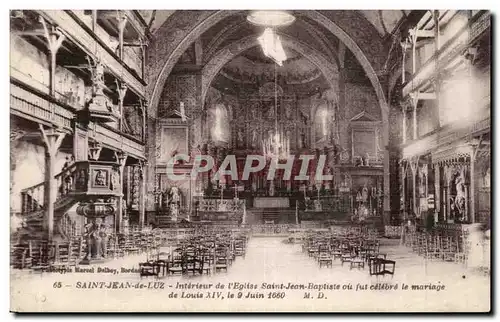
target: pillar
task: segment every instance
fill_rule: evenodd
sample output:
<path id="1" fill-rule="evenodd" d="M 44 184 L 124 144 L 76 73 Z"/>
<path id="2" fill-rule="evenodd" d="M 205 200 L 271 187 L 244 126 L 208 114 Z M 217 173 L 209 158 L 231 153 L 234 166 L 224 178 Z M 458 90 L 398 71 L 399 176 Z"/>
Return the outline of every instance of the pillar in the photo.
<path id="1" fill-rule="evenodd" d="M 119 130 L 123 132 L 123 126 L 124 108 L 123 104 L 125 96 L 127 92 L 128 87 L 125 83 L 121 83 L 117 80 L 116 80 L 118 99 L 118 106 L 120 115 L 118 116 L 120 117 L 119 122 Z"/>
<path id="2" fill-rule="evenodd" d="M 407 115 L 406 111 L 407 111 L 406 105 L 404 102 L 402 105 L 403 118 L 402 122 L 403 121 L 402 127 L 403 131 L 402 136 L 402 143 L 405 144 L 407 140 Z"/>
<path id="3" fill-rule="evenodd" d="M 439 218 L 440 217 L 441 211 L 441 186 L 440 188 L 441 182 L 440 184 L 441 173 L 439 164 L 434 165 L 434 176 L 435 192 L 434 196 L 435 202 L 435 210 L 438 214 Z"/>
<path id="4" fill-rule="evenodd" d="M 476 220 L 476 186 L 477 182 L 476 177 L 476 157 L 477 153 L 474 153 L 472 158 L 471 156 L 470 171 L 470 177 L 469 181 L 470 185 L 470 222 L 475 224 Z"/>
<path id="5" fill-rule="evenodd" d="M 120 195 L 117 201 L 117 210 L 115 218 L 115 231 L 118 233 L 122 231 L 123 210 L 126 205 L 124 202 L 123 196 L 124 170 L 127 158 L 126 154 L 122 152 L 115 152 L 115 157 L 119 167 L 119 173 Z"/>
<path id="6" fill-rule="evenodd" d="M 144 172 L 146 169 L 146 162 L 140 159 L 139 164 L 140 182 L 139 203 L 139 226 L 140 228 L 144 227 L 145 220 L 146 198 L 146 177 Z"/>
<path id="7" fill-rule="evenodd" d="M 451 188 L 450 185 L 450 174 L 451 170 L 449 166 L 445 164 L 444 168 L 445 176 L 445 187 L 444 198 L 445 198 L 444 202 L 445 208 L 444 220 L 446 221 L 449 219 L 450 215 L 451 206 L 450 201 Z"/>
<path id="8" fill-rule="evenodd" d="M 413 109 L 413 140 L 415 140 L 418 138 L 417 119 L 417 112 L 418 98 L 414 99 L 412 99 Z"/>
<path id="9" fill-rule="evenodd" d="M 416 195 L 417 197 L 416 190 L 416 182 L 418 167 L 418 157 L 416 161 L 409 161 L 411 162 L 410 167 L 411 165 L 412 175 L 412 193 L 413 201 L 412 210 L 416 215 L 420 215 L 418 214 L 417 213 L 417 200 Z"/>
<path id="10" fill-rule="evenodd" d="M 45 211 L 44 224 L 44 228 L 46 229 L 49 242 L 53 240 L 54 230 L 54 203 L 56 202 L 57 192 L 57 182 L 55 178 L 56 172 L 55 167 L 57 152 L 65 136 L 65 133 L 60 132 L 55 129 L 44 129 L 42 125 L 40 125 L 40 130 L 42 134 L 43 140 L 46 146 L 45 161 L 45 175 L 44 198 Z"/>
<path id="11" fill-rule="evenodd" d="M 123 37 L 125 26 L 126 28 L 127 20 L 127 16 L 121 13 L 118 14 L 119 26 L 118 24 L 119 30 L 119 57 L 123 62 L 124 54 L 124 41 Z"/>
<path id="12" fill-rule="evenodd" d="M 404 160 L 401 165 L 400 167 L 401 175 L 401 188 L 402 204 L 401 204 L 403 212 L 403 220 L 405 220 L 407 219 L 405 215 L 406 211 L 406 174 L 407 170 L 405 162 Z"/>
<path id="13" fill-rule="evenodd" d="M 43 26 L 44 32 L 48 45 L 50 56 L 50 70 L 49 68 L 50 76 L 49 90 L 51 96 L 55 98 L 55 88 L 56 80 L 55 76 L 56 70 L 56 59 L 57 53 L 65 38 L 65 37 L 60 31 L 53 27 L 52 26 L 50 32 L 44 18 L 40 16 L 40 21 Z"/>

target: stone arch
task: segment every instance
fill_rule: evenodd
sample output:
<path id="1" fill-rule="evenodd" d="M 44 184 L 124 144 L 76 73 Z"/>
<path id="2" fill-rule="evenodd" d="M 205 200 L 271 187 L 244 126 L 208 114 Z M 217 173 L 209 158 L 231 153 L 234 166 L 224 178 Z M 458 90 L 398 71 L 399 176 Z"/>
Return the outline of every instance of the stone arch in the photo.
<path id="1" fill-rule="evenodd" d="M 201 102 L 203 107 L 205 98 L 211 83 L 220 70 L 226 63 L 246 50 L 258 45 L 257 37 L 253 35 L 232 43 L 218 52 L 205 66 L 202 71 Z M 331 63 L 322 55 L 315 50 L 304 44 L 289 36 L 280 34 L 284 47 L 292 48 L 300 54 L 308 59 L 320 69 L 331 88 L 338 91 L 338 70 L 337 66 Z"/>
<path id="2" fill-rule="evenodd" d="M 385 93 L 373 66 L 380 68 L 384 54 L 387 50 L 382 44 L 382 39 L 368 22 L 363 26 L 364 20 L 359 17 L 359 13 L 352 11 L 326 11 L 304 10 L 301 14 L 317 22 L 338 38 L 354 55 L 364 70 L 374 89 L 381 109 L 383 128 L 383 144 L 387 147 L 389 139 L 389 108 Z M 149 61 L 154 60 L 153 68 L 149 70 L 152 80 L 148 89 L 150 100 L 150 115 L 155 115 L 165 82 L 173 67 L 184 51 L 199 37 L 207 30 L 223 19 L 233 15 L 236 11 L 182 11 L 179 19 L 183 23 L 177 23 L 173 16 L 162 26 L 157 34 L 161 36 L 163 32 L 172 36 L 168 43 L 155 44 L 154 57 Z M 389 211 L 389 158 L 387 149 L 384 156 L 384 204 L 384 210 Z M 353 23 L 353 19 L 355 19 L 359 23 Z M 338 22 L 344 27 L 340 29 Z M 160 72 L 156 72 L 160 67 Z"/>
<path id="3" fill-rule="evenodd" d="M 194 10 L 185 11 L 181 10 L 176 12 L 159 28 L 155 34 L 154 45 L 148 53 L 149 62 L 148 67 L 148 92 L 150 100 L 149 105 L 149 115 L 156 116 L 158 104 L 162 94 L 163 88 L 171 71 L 181 56 L 197 38 L 198 38 L 207 30 L 222 20 L 234 14 L 236 11 L 224 10 L 216 11 Z"/>

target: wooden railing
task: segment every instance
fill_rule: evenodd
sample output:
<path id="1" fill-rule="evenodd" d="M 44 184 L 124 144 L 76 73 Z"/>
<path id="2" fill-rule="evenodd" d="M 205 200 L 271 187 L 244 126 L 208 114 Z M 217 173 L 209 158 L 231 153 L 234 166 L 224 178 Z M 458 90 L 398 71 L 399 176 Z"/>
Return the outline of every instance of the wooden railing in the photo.
<path id="1" fill-rule="evenodd" d="M 466 26 L 459 31 L 456 35 L 441 47 L 439 51 L 432 55 L 412 77 L 403 88 L 403 97 L 406 97 L 409 93 L 419 89 L 425 82 L 431 78 L 435 72 L 435 66 L 440 66 L 445 67 L 466 49 L 472 42 L 476 40 L 479 35 L 490 27 L 491 21 L 491 13 L 488 11 L 483 11 L 471 19 Z"/>
<path id="2" fill-rule="evenodd" d="M 198 207 L 198 211 L 215 212 L 239 212 L 244 210 L 245 204 L 245 200 L 241 199 L 203 199 L 199 201 Z"/>
<path id="3" fill-rule="evenodd" d="M 324 211 L 346 213 L 350 213 L 352 209 L 352 195 L 347 195 L 343 196 L 338 194 L 337 196 L 333 196 L 321 197 L 318 199 L 311 199 L 303 200 L 299 201 L 298 207 L 300 210 L 311 211 Z"/>
<path id="4" fill-rule="evenodd" d="M 73 133 L 73 128 L 72 123 L 75 117 L 76 111 L 81 107 L 69 106 L 30 86 L 17 79 L 11 77 L 10 91 L 11 103 L 11 113 L 23 118 L 35 121 L 44 124 L 52 124 L 68 133 Z M 112 148 L 121 147 L 123 151 L 137 158 L 141 159 L 145 159 L 145 150 L 143 133 L 138 134 L 138 130 L 136 125 L 133 135 L 121 132 L 106 125 L 89 122 L 89 138 L 93 139 L 99 142 L 104 146 Z"/>

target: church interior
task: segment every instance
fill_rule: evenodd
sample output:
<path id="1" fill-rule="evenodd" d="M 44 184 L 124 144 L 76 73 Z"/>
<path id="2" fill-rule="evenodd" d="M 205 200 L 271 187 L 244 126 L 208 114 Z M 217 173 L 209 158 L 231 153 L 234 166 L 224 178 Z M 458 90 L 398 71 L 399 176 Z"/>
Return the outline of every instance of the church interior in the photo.
<path id="1" fill-rule="evenodd" d="M 31 277 L 19 283 L 38 283 L 33 272 L 49 276 L 62 270 L 75 273 L 98 267 L 130 267 L 129 276 L 179 280 L 196 275 L 201 281 L 247 277 L 261 283 L 264 270 L 268 279 L 369 280 L 373 277 L 426 281 L 425 276 L 441 276 L 442 280 L 473 271 L 476 285 L 485 285 L 490 270 L 491 174 L 490 124 L 491 13 L 483 10 L 298 10 L 265 12 L 245 10 L 11 10 L 10 15 L 10 123 L 11 275 Z M 338 297 L 337 305 L 353 306 Z"/>

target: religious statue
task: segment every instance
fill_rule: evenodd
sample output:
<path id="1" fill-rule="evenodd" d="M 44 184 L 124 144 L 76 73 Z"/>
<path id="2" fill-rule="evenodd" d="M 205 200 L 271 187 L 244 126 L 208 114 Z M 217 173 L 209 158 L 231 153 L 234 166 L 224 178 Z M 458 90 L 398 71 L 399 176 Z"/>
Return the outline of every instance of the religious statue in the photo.
<path id="1" fill-rule="evenodd" d="M 364 159 L 363 166 L 369 166 L 369 161 L 370 157 L 369 153 L 366 153 Z"/>
<path id="2" fill-rule="evenodd" d="M 368 194 L 369 194 L 367 186 L 366 182 L 361 191 L 361 196 L 363 204 L 364 203 L 366 203 L 368 199 Z"/>
<path id="3" fill-rule="evenodd" d="M 100 186 L 106 186 L 106 177 L 103 172 L 103 170 L 97 170 L 94 182 L 95 182 L 95 185 Z"/>
<path id="4" fill-rule="evenodd" d="M 426 185 L 426 176 L 423 169 L 418 169 L 421 171 L 418 171 L 418 176 L 419 180 L 418 185 L 419 196 L 421 197 L 425 197 Z"/>
<path id="5" fill-rule="evenodd" d="M 107 251 L 106 247 L 107 239 L 107 228 L 103 222 L 103 218 L 96 218 L 90 223 L 85 226 L 85 236 L 87 239 L 87 253 L 84 259 L 100 259 L 106 256 Z"/>
<path id="6" fill-rule="evenodd" d="M 291 119 L 292 113 L 292 109 L 290 104 L 286 104 L 285 107 L 285 113 L 286 119 Z"/>
<path id="7" fill-rule="evenodd" d="M 76 182 L 77 188 L 78 189 L 82 190 L 86 190 L 87 186 L 87 173 L 85 169 L 81 169 L 78 173 Z"/>
<path id="8" fill-rule="evenodd" d="M 272 180 L 270 181 L 269 190 L 269 196 L 274 196 L 275 192 L 275 190 L 274 181 Z"/>
<path id="9" fill-rule="evenodd" d="M 170 196 L 170 198 L 171 202 L 175 203 L 179 203 L 180 202 L 180 198 L 179 191 L 178 187 L 175 186 L 171 187 Z"/>
<path id="10" fill-rule="evenodd" d="M 306 135 L 302 129 L 302 132 L 300 136 L 301 140 L 300 138 L 300 148 L 302 149 L 307 147 L 306 140 Z"/>
<path id="11" fill-rule="evenodd" d="M 170 191 L 167 195 L 166 207 L 168 210 L 172 221 L 177 221 L 180 209 L 180 192 L 178 187 L 174 186 L 170 187 Z"/>
<path id="12" fill-rule="evenodd" d="M 251 113 L 252 119 L 255 119 L 253 120 L 257 119 L 258 115 L 257 114 L 257 110 L 258 106 L 253 106 L 251 109 Z"/>
<path id="13" fill-rule="evenodd" d="M 96 220 L 99 226 L 98 234 L 100 239 L 100 244 L 101 256 L 106 258 L 107 254 L 107 250 L 108 232 L 108 228 L 103 219 L 99 218 L 96 219 Z"/>
<path id="14" fill-rule="evenodd" d="M 237 133 L 237 140 L 238 140 L 237 142 L 239 147 L 243 147 L 244 144 L 244 140 L 243 133 L 242 129 L 239 129 Z"/>
<path id="15" fill-rule="evenodd" d="M 490 187 L 490 173 L 491 171 L 489 166 L 486 170 L 482 179 L 483 183 L 482 182 L 483 187 L 488 188 Z"/>
<path id="16" fill-rule="evenodd" d="M 455 180 L 456 188 L 456 192 L 457 194 L 454 201 L 456 213 L 459 218 L 457 218 L 458 220 L 463 221 L 465 216 L 465 208 L 466 198 L 465 191 L 466 193 L 465 182 L 465 175 L 463 170 L 461 170 Z"/>
<path id="17" fill-rule="evenodd" d="M 171 202 L 170 205 L 170 211 L 171 221 L 176 222 L 178 217 L 179 212 L 179 208 L 177 204 L 173 202 Z"/>
<path id="18" fill-rule="evenodd" d="M 119 188 L 119 171 L 118 167 L 117 167 L 113 169 L 111 176 L 111 189 L 114 190 L 118 190 Z"/>
<path id="19" fill-rule="evenodd" d="M 271 107 L 270 105 L 267 115 L 268 118 L 274 118 L 275 116 L 275 107 L 273 104 Z"/>
<path id="20" fill-rule="evenodd" d="M 252 135 L 251 144 L 252 148 L 256 148 L 257 146 L 257 132 L 254 128 L 252 131 Z"/>

